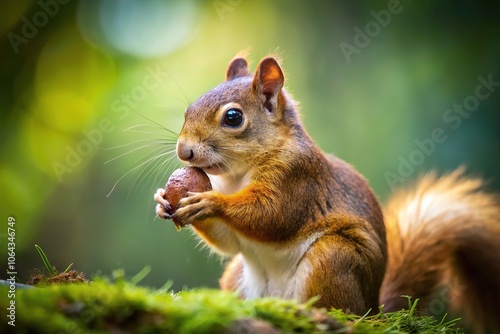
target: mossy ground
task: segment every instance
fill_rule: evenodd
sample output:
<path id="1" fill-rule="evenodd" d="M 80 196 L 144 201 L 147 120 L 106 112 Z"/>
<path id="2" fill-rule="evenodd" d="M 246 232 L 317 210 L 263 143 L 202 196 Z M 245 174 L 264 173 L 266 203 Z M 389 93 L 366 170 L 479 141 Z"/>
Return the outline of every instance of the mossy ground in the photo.
<path id="1" fill-rule="evenodd" d="M 89 283 L 65 284 L 55 284 L 28 289 L 17 289 L 15 298 L 16 304 L 16 327 L 9 326 L 5 319 L 1 322 L 0 332 L 27 333 L 213 333 L 461 333 L 454 327 L 454 322 L 439 322 L 430 317 L 418 316 L 414 310 L 391 313 L 383 313 L 369 317 L 360 317 L 347 315 L 337 310 L 326 311 L 290 301 L 268 298 L 245 301 L 232 294 L 206 289 L 184 291 L 176 294 L 163 290 L 154 290 L 136 285 L 119 278 L 113 282 L 105 279 L 96 279 Z M 1 309 L 6 310 L 9 300 L 3 296 L 0 300 Z M 0 287 L 0 295 L 7 296 L 8 287 Z"/>

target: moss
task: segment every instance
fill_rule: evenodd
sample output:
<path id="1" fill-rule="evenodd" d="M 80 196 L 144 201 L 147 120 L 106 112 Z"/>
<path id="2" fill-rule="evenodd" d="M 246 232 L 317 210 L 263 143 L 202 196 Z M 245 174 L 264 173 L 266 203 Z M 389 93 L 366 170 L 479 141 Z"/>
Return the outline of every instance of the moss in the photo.
<path id="1" fill-rule="evenodd" d="M 97 279 L 88 284 L 55 284 L 29 289 L 17 289 L 16 294 L 16 327 L 12 328 L 6 321 L 1 321 L 0 332 L 33 333 L 105 333 L 109 332 L 132 333 L 292 333 L 430 333 L 456 333 L 452 322 L 447 324 L 439 323 L 432 318 L 415 315 L 413 310 L 393 313 L 382 313 L 378 315 L 364 318 L 345 314 L 338 310 L 333 310 L 329 312 L 293 302 L 274 298 L 266 298 L 247 301 L 240 300 L 237 296 L 216 290 L 205 289 L 188 291 L 177 294 L 153 290 L 128 283 L 122 280 L 112 283 L 104 279 Z M 9 302 L 8 298 L 0 298 L 0 307 L 5 310 Z M 0 287 L 0 295 L 6 296 L 8 287 Z"/>

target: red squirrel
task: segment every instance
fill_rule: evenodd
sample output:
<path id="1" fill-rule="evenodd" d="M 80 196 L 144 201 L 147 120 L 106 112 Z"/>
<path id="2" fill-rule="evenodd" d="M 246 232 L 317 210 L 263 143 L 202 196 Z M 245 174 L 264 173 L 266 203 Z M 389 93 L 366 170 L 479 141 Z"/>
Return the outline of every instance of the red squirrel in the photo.
<path id="1" fill-rule="evenodd" d="M 297 104 L 284 87 L 284 75 L 277 60 L 271 56 L 261 60 L 252 76 L 246 58 L 235 57 L 227 68 L 226 81 L 205 94 L 188 107 L 176 147 L 178 158 L 190 166 L 197 166 L 207 172 L 214 190 L 190 194 L 179 202 L 174 218 L 184 225 L 189 224 L 208 245 L 221 254 L 232 257 L 219 283 L 223 290 L 240 292 L 242 298 L 275 296 L 304 302 L 318 295 L 315 306 L 341 309 L 354 314 L 378 311 L 382 303 L 386 312 L 407 307 L 406 295 L 421 299 L 420 305 L 430 302 L 437 289 L 444 284 L 451 287 L 452 306 L 466 313 L 479 331 L 489 326 L 500 330 L 500 213 L 498 197 L 482 191 L 482 181 L 465 177 L 460 169 L 439 179 L 432 174 L 424 177 L 413 189 L 398 192 L 389 202 L 384 213 L 365 179 L 350 165 L 340 159 L 322 152 L 305 130 L 299 117 Z M 157 215 L 166 219 L 169 204 L 164 198 L 164 189 L 159 189 L 155 195 Z"/>

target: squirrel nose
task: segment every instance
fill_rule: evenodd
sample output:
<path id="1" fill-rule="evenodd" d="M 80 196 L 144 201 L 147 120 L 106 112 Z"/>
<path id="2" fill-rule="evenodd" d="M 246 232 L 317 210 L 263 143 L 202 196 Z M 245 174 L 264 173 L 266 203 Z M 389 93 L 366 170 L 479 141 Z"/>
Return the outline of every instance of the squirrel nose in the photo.
<path id="1" fill-rule="evenodd" d="M 190 145 L 186 144 L 183 140 L 178 140 L 177 145 L 177 154 L 179 158 L 180 159 L 184 161 L 191 161 L 194 157 L 194 153 Z"/>

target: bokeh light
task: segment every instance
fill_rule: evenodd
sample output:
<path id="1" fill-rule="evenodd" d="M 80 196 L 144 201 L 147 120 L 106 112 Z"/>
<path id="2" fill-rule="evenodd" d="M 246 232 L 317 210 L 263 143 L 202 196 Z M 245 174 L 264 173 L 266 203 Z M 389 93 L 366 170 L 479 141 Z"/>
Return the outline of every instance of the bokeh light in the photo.
<path id="1" fill-rule="evenodd" d="M 419 148 L 415 142 L 428 137 L 435 128 L 442 128 L 448 138 L 428 155 L 404 183 L 431 169 L 446 171 L 465 164 L 471 173 L 486 176 L 491 190 L 500 190 L 500 89 L 495 86 L 495 91 L 455 130 L 443 118 L 445 111 L 474 93 L 480 75 L 500 82 L 500 57 L 498 4 L 452 1 L 439 2 L 401 1 L 402 10 L 347 59 L 340 46 L 344 42 L 354 46 L 357 32 L 375 19 L 373 14 L 385 9 L 388 3 L 336 1 L 180 1 L 98 0 L 66 1 L 6 1 L 0 15 L 0 59 L 0 106 L 2 119 L 0 123 L 0 193 L 2 218 L 13 214 L 18 222 L 18 258 L 20 278 L 25 281 L 32 268 L 42 266 L 33 245 L 40 244 L 56 267 L 63 269 L 70 263 L 90 276 L 97 274 L 109 275 L 114 269 L 123 268 L 130 277 L 149 264 L 153 270 L 142 283 L 158 287 L 173 279 L 175 289 L 204 286 L 216 287 L 224 262 L 204 249 L 187 229 L 178 234 L 171 223 L 155 218 L 152 193 L 164 184 L 170 172 L 180 164 L 175 158 L 175 133 L 181 129 L 185 108 L 199 96 L 224 80 L 227 63 L 239 52 L 247 49 L 252 70 L 263 56 L 274 53 L 282 59 L 286 88 L 300 103 L 300 114 L 311 136 L 325 152 L 333 153 L 355 166 L 368 180 L 382 202 L 393 191 L 384 174 L 397 171 L 400 161 Z M 26 25 L 45 13 L 47 20 L 36 26 L 36 34 L 26 36 Z M 53 5 L 54 15 L 46 14 L 47 3 Z M 24 39 L 16 46 L 8 36 Z M 6 239 L 0 229 L 0 246 Z"/>
<path id="2" fill-rule="evenodd" d="M 156 57 L 163 56 L 175 50 L 189 42 L 197 25 L 199 19 L 198 10 L 193 0 L 181 1 L 171 1 L 153 0 L 144 2 L 139 0 L 126 1 L 114 0 L 95 0 L 86 2 L 80 2 L 77 13 L 79 26 L 84 37 L 92 44 L 103 49 L 112 48 L 116 51 L 129 55 L 139 57 Z"/>

